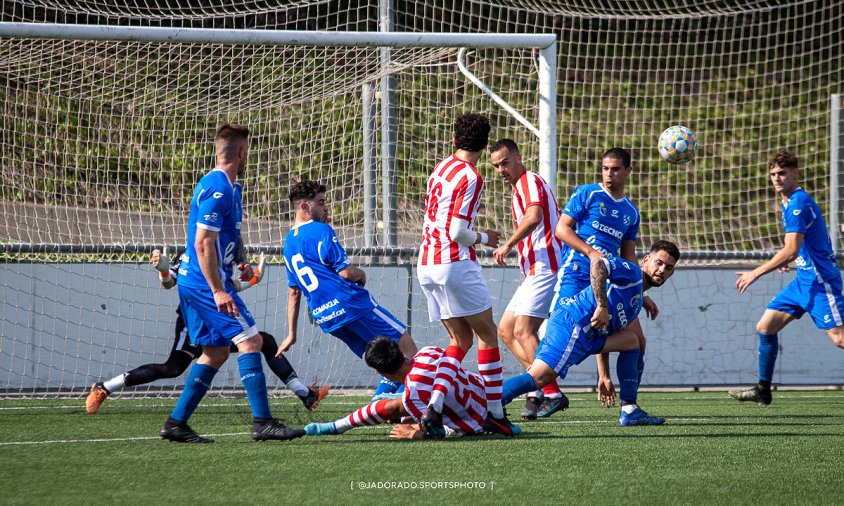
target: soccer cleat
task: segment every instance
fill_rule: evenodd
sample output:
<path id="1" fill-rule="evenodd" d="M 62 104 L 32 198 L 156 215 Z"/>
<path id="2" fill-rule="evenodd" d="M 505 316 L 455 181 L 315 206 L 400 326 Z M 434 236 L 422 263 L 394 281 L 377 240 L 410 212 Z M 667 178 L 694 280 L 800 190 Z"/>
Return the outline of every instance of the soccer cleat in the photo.
<path id="1" fill-rule="evenodd" d="M 510 437 L 515 436 L 521 433 L 521 428 L 509 421 L 506 414 L 501 418 L 494 418 L 491 413 L 488 413 L 485 421 L 483 427 L 484 432 L 501 434 Z"/>
<path id="2" fill-rule="evenodd" d="M 527 420 L 533 420 L 537 418 L 537 412 L 539 407 L 542 403 L 542 398 L 529 396 L 526 400 L 523 408 L 520 413 L 521 418 Z"/>
<path id="3" fill-rule="evenodd" d="M 426 438 L 432 438 L 443 439 L 446 434 L 442 419 L 442 415 L 435 410 L 432 406 L 428 406 L 423 415 L 420 421 L 422 430 Z"/>
<path id="4" fill-rule="evenodd" d="M 336 426 L 335 426 L 334 422 L 330 422 L 326 423 L 310 423 L 306 425 L 304 429 L 306 434 L 310 436 L 316 436 L 333 435 L 337 434 Z"/>
<path id="5" fill-rule="evenodd" d="M 291 440 L 306 435 L 305 431 L 301 429 L 296 429 L 288 427 L 275 420 L 271 420 L 259 426 L 253 426 L 251 435 L 253 440 L 257 441 L 276 440 Z"/>
<path id="6" fill-rule="evenodd" d="M 86 412 L 89 414 L 93 414 L 97 413 L 101 405 L 110 393 L 104 388 L 103 383 L 93 383 L 90 392 L 86 399 Z"/>
<path id="7" fill-rule="evenodd" d="M 386 392 L 379 394 L 375 395 L 371 398 L 370 402 L 376 402 L 382 400 L 388 400 L 401 398 L 404 394 L 404 392 Z"/>
<path id="8" fill-rule="evenodd" d="M 310 411 L 316 408 L 319 404 L 329 393 L 329 385 L 323 385 L 318 388 L 316 386 L 316 381 L 309 388 L 309 392 L 307 396 L 300 399 L 308 411 Z"/>
<path id="9" fill-rule="evenodd" d="M 729 396 L 738 401 L 743 402 L 749 401 L 756 402 L 760 405 L 766 406 L 771 404 L 772 400 L 772 395 L 770 390 L 764 389 L 760 389 L 758 385 L 751 388 L 743 390 L 732 390 L 728 392 Z"/>
<path id="10" fill-rule="evenodd" d="M 622 410 L 620 413 L 619 424 L 623 426 L 648 425 L 661 425 L 665 422 L 665 418 L 652 416 L 647 413 L 642 409 L 637 407 L 632 413 L 628 414 Z"/>
<path id="11" fill-rule="evenodd" d="M 198 443 L 202 444 L 209 443 L 213 443 L 212 439 L 199 436 L 186 424 L 179 424 L 168 428 L 166 425 L 160 429 L 160 434 L 161 438 L 174 442 L 183 443 Z"/>
<path id="12" fill-rule="evenodd" d="M 537 411 L 537 417 L 543 418 L 548 417 L 557 412 L 565 410 L 569 407 L 569 400 L 564 394 L 558 398 L 551 398 L 545 397 L 545 398 L 540 405 Z"/>

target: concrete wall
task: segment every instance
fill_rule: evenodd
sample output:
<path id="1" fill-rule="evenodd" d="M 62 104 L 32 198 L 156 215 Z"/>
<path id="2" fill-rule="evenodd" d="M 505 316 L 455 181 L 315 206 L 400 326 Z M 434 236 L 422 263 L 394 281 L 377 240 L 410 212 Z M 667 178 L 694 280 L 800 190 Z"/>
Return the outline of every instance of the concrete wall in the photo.
<path id="1" fill-rule="evenodd" d="M 92 383 L 146 363 L 164 361 L 172 345 L 177 292 L 160 289 L 155 272 L 146 264 L 117 264 L 77 263 L 73 264 L 2 264 L 0 277 L 0 389 L 14 390 L 86 388 Z M 679 270 L 665 286 L 649 293 L 662 310 L 658 320 L 642 322 L 648 339 L 644 385 L 727 385 L 751 383 L 757 378 L 755 322 L 772 296 L 795 275 L 773 273 L 756 282 L 743 296 L 734 289 L 735 269 L 688 268 Z M 807 316 L 785 328 L 774 381 L 786 384 L 844 384 L 844 350 L 838 350 Z M 312 326 L 304 309 L 300 318 L 300 339 L 288 357 L 303 379 L 310 381 L 315 377 L 336 386 L 374 386 L 377 378 L 342 343 Z M 400 319 L 410 323 L 413 336 L 420 346 L 448 342 L 440 322 L 428 323 L 425 301 L 410 266 L 394 267 L 367 267 L 369 287 L 381 304 Z M 272 265 L 263 283 L 243 294 L 261 329 L 274 334 L 280 342 L 286 335 L 286 282 L 284 266 Z M 494 315 L 498 319 L 519 280 L 516 268 L 484 268 L 494 302 Z M 593 385 L 596 372 L 592 358 L 572 370 L 563 385 Z M 215 381 L 215 387 L 240 387 L 235 368 L 225 367 Z M 512 356 L 505 354 L 505 377 L 520 371 Z M 183 377 L 156 383 L 156 387 L 182 384 Z M 465 363 L 474 370 L 475 353 L 471 352 Z M 270 375 L 270 387 L 283 385 Z"/>

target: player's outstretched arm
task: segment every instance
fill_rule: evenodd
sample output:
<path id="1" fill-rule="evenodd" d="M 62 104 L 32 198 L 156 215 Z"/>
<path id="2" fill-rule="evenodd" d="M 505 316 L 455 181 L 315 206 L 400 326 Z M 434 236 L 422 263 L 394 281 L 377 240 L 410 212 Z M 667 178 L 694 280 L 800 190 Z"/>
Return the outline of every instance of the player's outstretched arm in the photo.
<path id="1" fill-rule="evenodd" d="M 735 273 L 738 277 L 736 283 L 736 287 L 742 294 L 753 283 L 759 278 L 768 273 L 784 266 L 797 258 L 801 246 L 804 238 L 804 234 L 796 232 L 790 232 L 785 234 L 784 247 L 772 258 L 752 271 L 740 271 Z"/>
<path id="2" fill-rule="evenodd" d="M 285 352 L 290 349 L 297 339 L 298 321 L 301 299 L 301 292 L 299 288 L 295 287 L 288 287 L 287 315 L 288 325 L 288 335 L 279 346 L 275 356 L 279 357 Z"/>
<path id="3" fill-rule="evenodd" d="M 598 388 L 598 399 L 602 406 L 610 407 L 615 405 L 616 392 L 609 373 L 609 353 L 600 353 L 596 355 L 598 372 L 599 376 L 597 388 Z"/>
<path id="4" fill-rule="evenodd" d="M 251 278 L 247 280 L 240 280 L 237 284 L 238 292 L 245 290 L 261 282 L 265 272 L 265 252 L 260 252 L 258 264 L 253 270 Z"/>
<path id="5" fill-rule="evenodd" d="M 157 248 L 153 250 L 151 257 L 151 261 L 154 268 L 158 271 L 161 284 L 165 289 L 169 289 L 176 285 L 176 279 L 171 274 L 170 269 L 171 269 L 167 246 L 164 246 L 163 252 Z"/>
<path id="6" fill-rule="evenodd" d="M 594 249 L 576 234 L 577 222 L 570 216 L 562 213 L 555 229 L 555 237 L 571 248 L 580 253 L 587 256 L 591 260 L 603 257 L 604 254 Z"/>
<path id="7" fill-rule="evenodd" d="M 508 239 L 493 252 L 493 256 L 498 264 L 503 266 L 507 255 L 520 241 L 526 237 L 541 223 L 543 215 L 543 208 L 539 205 L 530 205 L 527 209 L 519 225 L 509 239 Z"/>

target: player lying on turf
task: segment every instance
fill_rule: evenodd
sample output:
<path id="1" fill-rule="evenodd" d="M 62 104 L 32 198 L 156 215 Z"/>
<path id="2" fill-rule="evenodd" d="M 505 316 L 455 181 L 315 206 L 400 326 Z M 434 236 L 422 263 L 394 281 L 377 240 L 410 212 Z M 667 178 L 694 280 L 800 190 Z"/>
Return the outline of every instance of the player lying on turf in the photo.
<path id="1" fill-rule="evenodd" d="M 406 388 L 401 399 L 378 400 L 334 422 L 309 424 L 304 428 L 308 435 L 327 435 L 340 434 L 356 427 L 368 426 L 408 417 L 416 423 L 395 425 L 390 437 L 419 439 L 445 437 L 426 433 L 419 424 L 431 398 L 436 371 L 444 355 L 444 349 L 435 347 L 425 347 L 411 359 L 405 358 L 396 342 L 386 337 L 377 337 L 366 345 L 365 362 L 379 373 L 396 382 L 403 382 Z M 469 435 L 499 431 L 489 426 L 490 415 L 487 409 L 483 377 L 460 367 L 456 370 L 454 388 L 450 390 L 443 403 L 443 425 L 447 434 L 456 435 Z M 512 435 L 520 434 L 521 429 L 514 424 Z"/>
<path id="2" fill-rule="evenodd" d="M 644 291 L 661 285 L 671 277 L 681 253 L 675 244 L 666 241 L 656 241 L 643 259 L 641 267 L 615 256 L 595 258 L 590 263 L 590 285 L 571 298 L 560 297 L 549 321 L 546 336 L 540 343 L 535 360 L 526 373 L 508 379 L 504 382 L 503 395 L 505 405 L 518 396 L 535 390 L 566 376 L 569 367 L 579 364 L 589 356 L 600 353 L 619 352 L 617 367 L 622 405 L 619 421 L 620 425 L 658 425 L 664 423 L 664 418 L 651 416 L 637 406 L 639 343 L 636 333 L 629 327 L 642 309 Z"/>
<path id="3" fill-rule="evenodd" d="M 179 377 L 201 353 L 201 347 L 191 345 L 180 307 L 176 308 L 177 317 L 174 343 L 167 360 L 159 364 L 146 364 L 103 382 L 94 383 L 86 400 L 86 411 L 90 414 L 96 413 L 108 395 L 123 388 L 150 383 L 162 379 Z M 329 389 L 328 384 L 317 388 L 315 383 L 309 387 L 302 384 L 288 360 L 284 356 L 276 357 L 277 345 L 273 336 L 265 332 L 260 332 L 263 342 L 261 351 L 268 366 L 300 399 L 308 410 L 313 410 L 328 393 Z M 163 255 L 157 248 L 152 252 L 152 266 L 158 270 L 162 287 L 169 289 L 175 286 L 178 273 L 178 262 L 171 263 L 165 246 Z M 235 285 L 241 291 L 259 283 L 266 271 L 263 253 L 252 278 L 248 281 L 240 281 Z M 244 257 L 237 262 L 245 261 L 245 253 L 239 253 Z M 232 352 L 237 352 L 236 347 L 232 346 Z M 242 252 L 242 248 L 237 249 Z"/>

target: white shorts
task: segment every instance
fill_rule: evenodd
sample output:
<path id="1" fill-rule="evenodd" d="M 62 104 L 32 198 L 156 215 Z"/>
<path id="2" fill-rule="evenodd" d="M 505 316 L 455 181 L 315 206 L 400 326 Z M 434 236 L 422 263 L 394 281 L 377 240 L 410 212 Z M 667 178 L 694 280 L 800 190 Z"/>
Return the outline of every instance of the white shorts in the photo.
<path id="1" fill-rule="evenodd" d="M 523 281 L 517 289 L 507 306 L 504 312 L 512 312 L 516 316 L 528 316 L 548 319 L 552 301 L 556 292 L 554 288 L 557 282 L 557 277 L 556 273 L 548 272 L 525 277 Z"/>
<path id="2" fill-rule="evenodd" d="M 481 267 L 477 262 L 469 260 L 463 260 L 456 262 L 432 265 L 418 265 L 417 270 L 418 279 L 427 300 L 429 316 L 431 322 L 439 320 L 476 315 L 490 308 L 492 304 L 487 285 L 481 273 Z"/>

